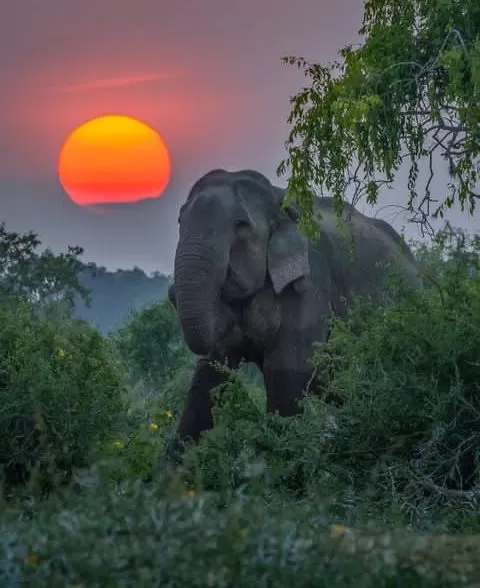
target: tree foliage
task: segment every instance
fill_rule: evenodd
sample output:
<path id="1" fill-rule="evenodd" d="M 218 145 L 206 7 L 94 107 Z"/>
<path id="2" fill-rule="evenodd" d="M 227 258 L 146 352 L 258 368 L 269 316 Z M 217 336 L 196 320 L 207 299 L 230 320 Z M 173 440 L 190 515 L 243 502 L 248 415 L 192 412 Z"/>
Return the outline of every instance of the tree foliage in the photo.
<path id="1" fill-rule="evenodd" d="M 73 468 L 88 464 L 89 455 L 97 443 L 114 434 L 125 406 L 125 390 L 122 383 L 123 371 L 111 352 L 106 340 L 94 328 L 79 320 L 65 318 L 60 322 L 39 316 L 34 305 L 21 298 L 8 297 L 0 299 L 0 390 L 1 396 L 0 427 L 0 486 L 11 487 L 28 479 L 33 468 L 39 469 L 41 484 L 68 479 Z"/>
<path id="2" fill-rule="evenodd" d="M 290 99 L 293 106 L 288 121 L 292 128 L 287 142 L 288 156 L 279 166 L 278 174 L 290 172 L 288 200 L 296 200 L 302 211 L 301 226 L 312 236 L 319 231 L 313 207 L 314 190 L 327 191 L 335 198 L 337 213 L 341 213 L 345 196 L 350 190 L 354 205 L 364 196 L 368 203 L 376 204 L 381 186 L 390 186 L 403 162 L 409 163 L 408 198 L 406 207 L 413 221 L 429 228 L 429 218 L 441 216 L 457 202 L 472 214 L 480 194 L 477 186 L 480 172 L 480 3 L 476 0 L 366 0 L 361 34 L 365 40 L 360 47 L 347 46 L 340 51 L 340 60 L 328 65 L 310 63 L 302 57 L 285 57 L 284 62 L 302 68 L 310 84 Z M 432 195 L 431 186 L 439 157 L 447 162 L 451 180 L 443 194 Z M 423 161 L 428 171 L 424 189 L 420 188 L 420 166 Z"/>
<path id="3" fill-rule="evenodd" d="M 32 302 L 43 304 L 47 304 L 54 301 L 63 301 L 72 309 L 75 297 L 79 295 L 88 302 L 88 292 L 81 284 L 79 280 L 79 273 L 83 266 L 79 258 L 83 251 L 82 247 L 68 247 L 67 253 L 55 254 L 50 250 L 38 251 L 41 242 L 35 233 L 29 232 L 22 234 L 7 231 L 4 224 L 0 224 L 0 296 L 14 295 L 23 297 Z"/>
<path id="4" fill-rule="evenodd" d="M 179 367 L 185 363 L 190 354 L 183 341 L 174 307 L 169 300 L 165 299 L 133 312 L 129 321 L 113 335 L 113 339 L 122 359 L 129 371 L 132 378 L 144 380 L 158 390 L 165 381 L 172 377 Z"/>

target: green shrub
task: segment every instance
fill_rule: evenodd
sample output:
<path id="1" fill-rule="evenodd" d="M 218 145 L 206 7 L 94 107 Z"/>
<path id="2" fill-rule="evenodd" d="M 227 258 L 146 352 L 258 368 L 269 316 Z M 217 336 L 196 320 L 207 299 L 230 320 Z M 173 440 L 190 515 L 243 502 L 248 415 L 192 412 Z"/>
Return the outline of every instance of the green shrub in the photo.
<path id="1" fill-rule="evenodd" d="M 196 359 L 183 343 L 174 308 L 168 300 L 163 300 L 133 313 L 123 327 L 111 335 L 110 340 L 114 351 L 125 368 L 131 404 L 121 432 L 116 439 L 110 439 L 98 446 L 95 457 L 106 484 L 118 484 L 130 479 L 150 480 L 156 468 L 156 460 L 163 452 L 166 439 L 170 434 L 183 408 L 192 377 Z"/>
<path id="2" fill-rule="evenodd" d="M 480 572 L 473 541 L 460 538 L 444 545 L 433 538 L 413 534 L 345 529 L 326 520 L 318 503 L 272 507 L 254 498 L 246 497 L 220 509 L 216 496 L 209 494 L 193 496 L 163 482 L 149 486 L 137 482 L 123 485 L 120 491 L 108 490 L 93 481 L 90 488 L 63 501 L 39 508 L 33 520 L 1 516 L 0 521 L 0 585 L 5 586 L 85 586 L 94 587 L 120 586 L 199 587 L 207 586 L 249 588 L 253 586 L 300 587 L 388 587 L 410 588 L 473 585 Z"/>
<path id="3" fill-rule="evenodd" d="M 166 381 L 172 379 L 177 371 L 185 364 L 192 361 L 192 355 L 184 344 L 174 308 L 167 298 L 134 312 L 121 328 L 111 336 L 114 345 L 128 371 L 130 381 L 134 382 L 140 379 L 144 381 L 145 386 L 151 388 L 157 393 Z"/>
<path id="4" fill-rule="evenodd" d="M 395 305 L 387 309 L 378 308 L 366 301 L 359 301 L 346 322 L 333 321 L 332 337 L 327 345 L 317 346 L 314 362 L 328 382 L 328 390 L 345 398 L 347 402 L 337 415 L 337 428 L 324 447 L 333 467 L 340 471 L 348 471 L 357 482 L 374 485 L 378 492 L 409 491 L 416 497 L 425 490 L 447 495 L 450 489 L 470 489 L 478 480 L 477 460 L 480 453 L 480 306 L 479 238 L 466 239 L 464 235 L 453 232 L 447 227 L 438 236 L 430 251 L 424 248 L 420 251 L 426 282 L 425 291 L 415 291 L 397 279 L 394 292 Z"/>
<path id="5" fill-rule="evenodd" d="M 121 370 L 111 355 L 108 345 L 97 330 L 78 320 L 66 319 L 59 323 L 36 316 L 34 307 L 21 299 L 1 299 L 0 305 L 0 377 L 2 402 L 0 416 L 0 470 L 3 482 L 8 486 L 24 482 L 32 465 L 42 471 L 43 482 L 53 483 L 53 478 L 67 479 L 73 467 L 87 464 L 90 453 L 96 444 L 114 433 L 119 424 L 125 401 Z"/>
<path id="6" fill-rule="evenodd" d="M 239 491 L 262 496 L 270 501 L 283 502 L 312 495 L 324 478 L 321 450 L 321 442 L 328 429 L 328 407 L 316 399 L 306 401 L 304 414 L 291 418 L 285 418 L 265 413 L 263 389 L 255 388 L 240 372 L 231 372 L 229 382 L 213 392 L 215 403 L 213 410 L 214 428 L 204 433 L 199 444 L 189 446 L 184 458 L 184 473 L 187 483 L 204 490 L 219 492 L 227 502 L 234 499 Z"/>
<path id="7" fill-rule="evenodd" d="M 96 457 L 106 481 L 118 483 L 131 479 L 142 479 L 148 482 L 154 472 L 162 473 L 156 458 L 161 458 L 168 438 L 170 437 L 183 410 L 186 397 L 190 384 L 195 361 L 190 361 L 179 367 L 174 376 L 164 382 L 157 395 L 147 395 L 135 390 L 132 404 L 127 413 L 124 427 L 117 439 L 107 441 L 99 447 Z M 248 385 L 248 377 L 242 372 L 232 372 L 232 381 L 225 392 L 217 392 L 218 402 L 213 411 L 218 427 L 211 433 L 209 439 L 213 440 L 220 430 L 225 432 L 225 428 L 242 426 L 242 416 L 261 415 L 265 410 L 265 397 L 262 389 Z M 213 450 L 212 458 L 216 463 L 215 477 L 219 466 L 219 452 L 228 459 L 227 441 L 223 438 L 219 438 L 217 448 Z M 239 439 L 245 436 L 244 430 Z M 245 401 L 249 407 L 244 407 Z M 229 392 L 233 385 L 234 390 Z"/>
<path id="8" fill-rule="evenodd" d="M 175 412 L 163 404 L 163 399 L 155 398 L 139 398 L 131 405 L 125 417 L 122 429 L 116 437 L 108 439 L 98 446 L 95 455 L 95 464 L 99 470 L 106 485 L 123 483 L 131 479 L 151 480 L 157 458 L 164 449 L 166 439 L 172 431 L 175 421 Z"/>

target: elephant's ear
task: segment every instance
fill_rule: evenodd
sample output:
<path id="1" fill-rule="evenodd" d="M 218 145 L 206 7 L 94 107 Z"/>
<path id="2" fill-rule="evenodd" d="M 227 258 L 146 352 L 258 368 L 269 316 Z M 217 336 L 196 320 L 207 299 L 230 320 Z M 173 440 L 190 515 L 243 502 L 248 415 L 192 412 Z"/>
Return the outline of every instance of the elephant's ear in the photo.
<path id="1" fill-rule="evenodd" d="M 309 251 L 308 240 L 297 228 L 296 224 L 290 220 L 284 220 L 276 229 L 271 236 L 268 247 L 268 269 L 275 293 L 278 294 L 289 284 L 301 278 L 310 274 L 310 268 L 308 254 Z"/>

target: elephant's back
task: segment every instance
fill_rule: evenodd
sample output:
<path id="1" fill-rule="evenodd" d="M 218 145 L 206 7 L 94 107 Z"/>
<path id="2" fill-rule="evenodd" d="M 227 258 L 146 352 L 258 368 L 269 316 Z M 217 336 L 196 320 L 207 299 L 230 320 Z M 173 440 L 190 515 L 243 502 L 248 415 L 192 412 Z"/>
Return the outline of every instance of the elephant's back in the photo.
<path id="1" fill-rule="evenodd" d="M 377 297 L 383 289 L 384 279 L 390 268 L 397 268 L 412 281 L 419 283 L 418 268 L 414 257 L 409 247 L 393 227 L 384 221 L 366 216 L 347 203 L 345 207 L 344 222 L 339 223 L 333 206 L 333 198 L 318 198 L 317 207 L 322 216 L 320 223 L 321 240 L 311 245 L 317 259 L 326 254 L 335 291 L 348 298 L 353 294 Z"/>
<path id="2" fill-rule="evenodd" d="M 360 248 L 359 254 L 371 255 L 380 258 L 390 259 L 393 255 L 394 251 L 401 254 L 406 259 L 415 265 L 415 258 L 410 248 L 394 227 L 384 220 L 368 216 L 359 211 L 349 202 L 344 202 L 344 210 L 343 221 L 339 222 L 334 207 L 334 199 L 327 197 L 317 198 L 316 207 L 321 215 L 320 227 L 337 245 L 342 241 L 342 250 L 346 246 L 350 248 L 357 243 Z"/>

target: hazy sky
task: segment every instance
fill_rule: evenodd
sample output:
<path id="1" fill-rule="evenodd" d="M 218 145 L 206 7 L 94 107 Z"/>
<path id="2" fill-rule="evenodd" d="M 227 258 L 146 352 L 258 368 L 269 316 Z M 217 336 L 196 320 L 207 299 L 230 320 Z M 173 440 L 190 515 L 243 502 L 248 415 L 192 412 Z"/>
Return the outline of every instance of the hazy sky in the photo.
<path id="1" fill-rule="evenodd" d="M 177 212 L 194 180 L 212 168 L 254 168 L 276 181 L 275 169 L 285 153 L 283 144 L 288 132 L 289 97 L 300 89 L 305 79 L 295 68 L 280 64 L 281 55 L 302 55 L 314 61 L 330 61 L 345 44 L 357 41 L 362 15 L 362 0 L 241 0 L 174 0 L 4 0 L 0 9 L 0 217 L 11 230 L 38 232 L 43 242 L 58 252 L 68 244 L 84 246 L 85 258 L 114 269 L 138 266 L 148 271 L 172 272 L 177 233 Z M 96 213 L 73 204 L 61 189 L 56 172 L 58 152 L 71 129 L 92 117 L 112 113 L 125 114 L 140 118 L 156 128 L 168 144 L 172 158 L 172 181 L 160 199 Z"/>

